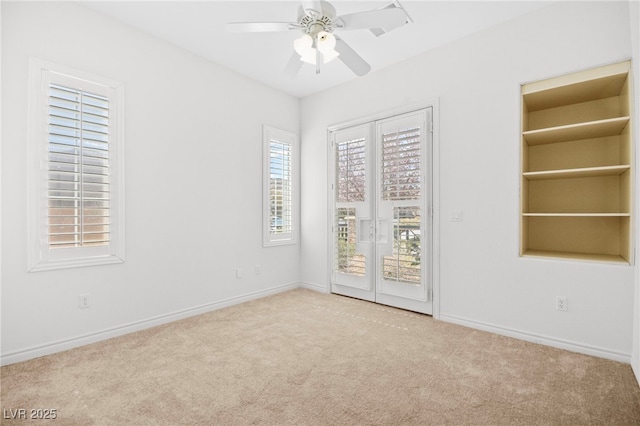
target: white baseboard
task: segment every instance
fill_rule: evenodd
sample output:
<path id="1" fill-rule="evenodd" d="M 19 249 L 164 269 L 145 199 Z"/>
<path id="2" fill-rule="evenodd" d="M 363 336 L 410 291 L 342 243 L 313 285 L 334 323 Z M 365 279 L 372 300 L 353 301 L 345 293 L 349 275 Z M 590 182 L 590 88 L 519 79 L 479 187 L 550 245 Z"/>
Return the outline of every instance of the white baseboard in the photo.
<path id="1" fill-rule="evenodd" d="M 312 290 L 327 294 L 330 293 L 329 288 L 328 290 L 327 286 L 322 285 L 313 283 L 301 282 L 299 285 L 300 288 L 303 288 Z"/>
<path id="2" fill-rule="evenodd" d="M 131 333 L 178 320 L 202 314 L 257 299 L 302 287 L 300 283 L 291 283 L 233 297 L 158 316 L 87 334 L 44 344 L 13 352 L 0 356 L 0 366 L 8 365 L 59 352 Z"/>
<path id="3" fill-rule="evenodd" d="M 298 288 L 303 288 L 324 293 L 329 293 L 328 287 L 318 284 L 302 282 L 282 285 L 217 301 L 123 325 L 75 337 L 52 342 L 17 351 L 0 356 L 0 365 L 7 365 L 71 349 L 115 337 L 120 336 L 178 320 L 205 313 Z M 630 354 L 622 353 L 578 343 L 521 331 L 450 315 L 441 314 L 439 320 L 501 335 L 548 346 L 625 363 L 632 364 Z M 640 384 L 640 371 L 633 370 Z"/>
<path id="4" fill-rule="evenodd" d="M 530 342 L 535 343 L 570 351 L 629 364 L 631 363 L 631 355 L 606 349 L 561 339 L 530 333 L 486 323 L 446 314 L 441 313 L 439 319 L 442 321 L 464 326 L 471 328 L 489 332 Z"/>

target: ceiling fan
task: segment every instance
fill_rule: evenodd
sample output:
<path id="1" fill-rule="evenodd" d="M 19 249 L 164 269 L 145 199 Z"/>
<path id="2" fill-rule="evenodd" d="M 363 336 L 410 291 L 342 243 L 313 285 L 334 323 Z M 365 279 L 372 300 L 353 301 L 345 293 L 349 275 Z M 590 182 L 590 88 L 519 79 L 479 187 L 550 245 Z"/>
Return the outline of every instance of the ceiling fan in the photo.
<path id="1" fill-rule="evenodd" d="M 368 29 L 378 36 L 410 22 L 409 17 L 397 1 L 379 9 L 337 16 L 335 9 L 328 1 L 303 1 L 299 8 L 296 22 L 237 22 L 227 24 L 227 30 L 233 32 L 265 32 L 299 30 L 303 35 L 294 41 L 294 51 L 284 71 L 289 74 L 296 74 L 305 62 L 316 65 L 316 74 L 320 73 L 320 64 L 329 62 L 338 58 L 358 76 L 362 76 L 370 72 L 371 66 L 334 32 L 338 30 L 351 30 Z"/>

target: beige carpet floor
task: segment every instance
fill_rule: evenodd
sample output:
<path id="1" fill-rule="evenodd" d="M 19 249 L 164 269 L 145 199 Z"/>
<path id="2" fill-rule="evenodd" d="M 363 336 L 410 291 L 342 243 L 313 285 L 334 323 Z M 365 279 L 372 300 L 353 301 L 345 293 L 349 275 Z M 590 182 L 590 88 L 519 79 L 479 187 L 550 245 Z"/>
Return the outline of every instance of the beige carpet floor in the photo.
<path id="1" fill-rule="evenodd" d="M 555 349 L 433 320 L 425 316 L 357 300 L 299 289 L 57 354 L 3 367 L 0 371 L 3 418 L 15 409 L 56 409 L 57 420 L 3 420 L 3 424 L 112 425 L 542 425 L 640 425 L 640 390 L 629 365 Z"/>

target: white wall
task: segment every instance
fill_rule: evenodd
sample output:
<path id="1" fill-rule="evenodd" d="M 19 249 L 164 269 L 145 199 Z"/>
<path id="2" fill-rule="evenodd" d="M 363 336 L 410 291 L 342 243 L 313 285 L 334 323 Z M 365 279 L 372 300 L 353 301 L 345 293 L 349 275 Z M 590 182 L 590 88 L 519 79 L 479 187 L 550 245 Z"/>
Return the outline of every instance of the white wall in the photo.
<path id="1" fill-rule="evenodd" d="M 262 185 L 262 124 L 266 124 L 299 133 L 299 100 L 257 83 L 72 3 L 32 3 L 2 2 L 2 307 L 2 361 L 8 363 L 55 351 L 248 298 L 298 286 L 300 245 L 262 249 L 261 215 Z M 27 88 L 28 58 L 32 56 L 120 81 L 125 84 L 126 172 L 126 264 L 27 273 L 26 172 Z M 81 310 L 77 307 L 79 294 L 90 294 L 92 307 Z M 235 267 L 244 268 L 244 279 L 235 279 Z M 262 265 L 262 275 L 254 275 L 255 264 Z"/>
<path id="2" fill-rule="evenodd" d="M 518 258 L 519 84 L 631 57 L 631 38 L 638 47 L 638 35 L 630 36 L 629 6 L 625 3 L 560 3 L 336 88 L 299 101 L 74 4 L 2 2 L 2 186 L 1 309 L 2 363 L 14 362 L 292 286 L 301 278 L 305 285 L 328 290 L 326 127 L 331 125 L 433 97 L 440 99 L 440 204 L 436 213 L 441 218 L 440 318 L 586 352 L 633 362 L 637 375 L 640 370 L 640 284 L 636 283 L 636 307 L 634 316 L 634 267 Z M 26 274 L 26 183 L 26 171 L 27 67 L 29 55 L 122 81 L 126 86 L 127 260 L 125 264 Z M 263 123 L 298 132 L 302 125 L 302 246 L 261 248 L 261 127 Z M 555 295 L 569 298 L 569 313 L 559 313 L 554 310 Z M 450 209 L 464 210 L 463 223 L 445 221 Z M 77 295 L 90 293 L 92 308 L 77 309 Z M 637 32 L 637 3 L 631 8 L 631 30 Z M 65 30 L 63 23 L 81 25 L 83 32 Z M 235 280 L 235 267 L 243 267 L 246 278 Z M 262 265 L 262 275 L 252 274 L 255 263 Z"/>
<path id="3" fill-rule="evenodd" d="M 301 279 L 308 285 L 328 289 L 327 248 L 327 126 L 427 99 L 438 98 L 440 102 L 440 202 L 435 214 L 440 218 L 440 319 L 629 362 L 632 346 L 634 268 L 630 266 L 527 258 L 518 258 L 519 230 L 519 84 L 626 59 L 631 56 L 629 12 L 628 3 L 561 2 L 550 6 L 341 86 L 302 100 L 302 204 L 303 230 Z M 568 313 L 555 311 L 555 299 L 557 295 L 568 297 Z M 446 221 L 451 209 L 463 210 L 463 221 L 458 223 Z"/>

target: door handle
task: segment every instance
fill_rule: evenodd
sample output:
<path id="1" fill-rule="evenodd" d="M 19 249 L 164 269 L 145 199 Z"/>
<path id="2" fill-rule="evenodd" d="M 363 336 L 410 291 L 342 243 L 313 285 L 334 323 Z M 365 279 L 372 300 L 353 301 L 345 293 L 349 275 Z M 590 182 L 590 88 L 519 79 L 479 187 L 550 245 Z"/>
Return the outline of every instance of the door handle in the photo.
<path id="1" fill-rule="evenodd" d="M 387 220 L 379 219 L 378 218 L 376 229 L 377 227 L 376 239 L 378 243 L 386 243 L 388 236 L 388 231 L 386 226 L 387 224 Z"/>
<path id="2" fill-rule="evenodd" d="M 393 253 L 393 240 L 391 237 L 391 233 L 390 226 L 391 222 L 387 219 L 381 219 L 377 221 L 377 230 L 376 237 L 377 249 L 378 255 L 385 256 L 391 256 Z"/>
<path id="3" fill-rule="evenodd" d="M 374 227 L 373 220 L 366 218 L 358 218 L 358 243 L 368 243 L 372 242 L 374 237 L 375 231 Z"/>

